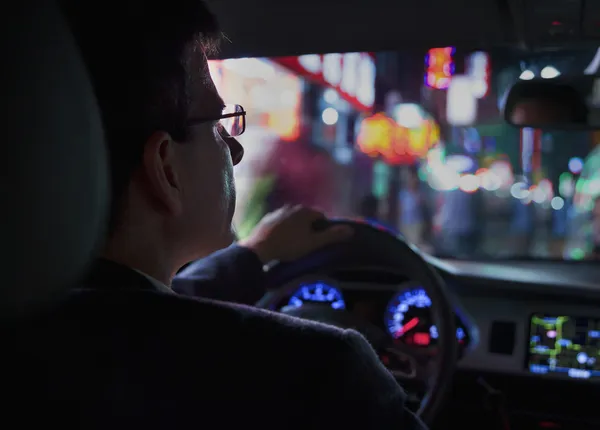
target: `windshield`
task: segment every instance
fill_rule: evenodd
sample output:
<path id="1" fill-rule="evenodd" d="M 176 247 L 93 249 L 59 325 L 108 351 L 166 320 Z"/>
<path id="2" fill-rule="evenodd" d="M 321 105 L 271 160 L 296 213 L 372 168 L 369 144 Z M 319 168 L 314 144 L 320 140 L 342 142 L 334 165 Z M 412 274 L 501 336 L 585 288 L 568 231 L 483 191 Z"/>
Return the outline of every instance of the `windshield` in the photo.
<path id="1" fill-rule="evenodd" d="M 303 204 L 318 207 L 331 216 L 360 217 L 399 233 L 424 250 L 438 256 L 470 259 L 533 258 L 594 259 L 596 244 L 600 244 L 600 208 L 594 202 L 600 191 L 600 149 L 595 149 L 600 135 L 590 132 L 550 132 L 532 129 L 518 129 L 505 123 L 500 113 L 505 92 L 515 81 L 539 76 L 550 79 L 562 73 L 595 73 L 600 61 L 595 50 L 546 54 L 527 57 L 509 50 L 462 52 L 452 47 L 442 47 L 423 52 L 320 54 L 280 58 L 248 58 L 210 61 L 211 74 L 221 95 L 228 102 L 241 104 L 247 110 L 247 132 L 239 139 L 245 149 L 245 158 L 235 171 L 238 194 L 235 223 L 239 236 L 244 238 L 264 214 L 284 204 Z"/>

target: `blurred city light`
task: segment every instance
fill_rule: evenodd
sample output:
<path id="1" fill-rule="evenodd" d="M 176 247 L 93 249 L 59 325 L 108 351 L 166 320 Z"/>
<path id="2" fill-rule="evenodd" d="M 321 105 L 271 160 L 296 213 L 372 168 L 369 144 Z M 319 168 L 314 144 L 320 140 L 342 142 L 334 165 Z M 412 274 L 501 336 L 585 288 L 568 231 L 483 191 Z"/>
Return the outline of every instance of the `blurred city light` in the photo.
<path id="1" fill-rule="evenodd" d="M 408 128 L 417 128 L 421 126 L 424 120 L 421 107 L 419 105 L 411 103 L 402 103 L 397 105 L 393 113 L 393 117 L 399 125 Z"/>
<path id="2" fill-rule="evenodd" d="M 473 92 L 473 80 L 471 76 L 458 75 L 453 77 L 448 88 L 446 111 L 446 115 L 448 123 L 454 126 L 466 126 L 471 125 L 475 122 L 477 115 L 477 99 Z"/>
<path id="3" fill-rule="evenodd" d="M 322 121 L 327 125 L 332 125 L 336 124 L 339 118 L 339 114 L 338 113 L 335 109 L 331 107 L 328 107 L 322 111 Z"/>
<path id="4" fill-rule="evenodd" d="M 542 69 L 540 74 L 542 78 L 547 79 L 552 79 L 557 77 L 561 75 L 560 71 L 554 67 L 552 66 L 547 66 Z"/>
<path id="5" fill-rule="evenodd" d="M 551 201 L 551 205 L 552 209 L 557 210 L 559 210 L 563 208 L 564 206 L 564 201 L 561 197 L 555 196 Z"/>
<path id="6" fill-rule="evenodd" d="M 522 72 L 519 77 L 519 79 L 524 80 L 531 80 L 535 78 L 535 75 L 533 71 L 527 69 L 523 71 Z"/>
<path id="7" fill-rule="evenodd" d="M 574 157 L 569 160 L 568 166 L 570 171 L 570 172 L 574 174 L 578 174 L 581 173 L 584 164 L 582 159 L 578 157 Z"/>

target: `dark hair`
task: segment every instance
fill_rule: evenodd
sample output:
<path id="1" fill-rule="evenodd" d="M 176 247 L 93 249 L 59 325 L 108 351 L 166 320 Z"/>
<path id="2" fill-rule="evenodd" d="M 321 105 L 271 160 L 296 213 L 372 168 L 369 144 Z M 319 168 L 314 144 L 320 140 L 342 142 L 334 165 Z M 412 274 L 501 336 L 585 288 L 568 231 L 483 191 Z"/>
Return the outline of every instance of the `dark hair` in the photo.
<path id="1" fill-rule="evenodd" d="M 110 232 L 115 230 L 122 207 L 122 200 L 133 173 L 141 161 L 144 144 L 154 131 L 167 131 L 176 141 L 186 141 L 188 129 L 186 125 L 191 99 L 190 88 L 194 74 L 200 74 L 199 79 L 207 79 L 208 71 L 190 70 L 192 55 L 201 55 L 216 48 L 220 38 L 216 18 L 200 0 L 170 0 L 165 2 L 136 0 L 107 0 L 92 2 L 77 0 L 60 0 L 61 7 L 80 49 L 92 81 L 103 119 L 110 158 L 112 189 Z"/>

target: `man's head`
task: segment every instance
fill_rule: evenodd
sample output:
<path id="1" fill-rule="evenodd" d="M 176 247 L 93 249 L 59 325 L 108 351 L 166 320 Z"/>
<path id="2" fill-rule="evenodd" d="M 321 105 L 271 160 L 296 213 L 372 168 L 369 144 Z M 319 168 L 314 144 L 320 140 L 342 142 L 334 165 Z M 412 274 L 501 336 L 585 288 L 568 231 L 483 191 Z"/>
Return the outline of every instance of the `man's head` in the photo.
<path id="1" fill-rule="evenodd" d="M 200 0 L 173 0 L 165 2 L 134 0 L 107 1 L 90 3 L 77 0 L 61 0 L 62 7 L 81 50 L 92 80 L 104 121 L 112 171 L 112 200 L 109 242 L 131 240 L 166 245 L 174 264 L 179 264 L 207 254 L 232 242 L 231 223 L 236 198 L 231 167 L 242 159 L 243 150 L 237 141 L 225 133 L 218 120 L 223 114 L 223 103 L 215 88 L 208 71 L 206 53 L 215 47 L 219 37 L 218 27 L 214 17 Z M 143 237 L 151 233 L 161 236 L 159 241 Z M 241 121 L 243 117 L 232 116 L 231 120 Z"/>

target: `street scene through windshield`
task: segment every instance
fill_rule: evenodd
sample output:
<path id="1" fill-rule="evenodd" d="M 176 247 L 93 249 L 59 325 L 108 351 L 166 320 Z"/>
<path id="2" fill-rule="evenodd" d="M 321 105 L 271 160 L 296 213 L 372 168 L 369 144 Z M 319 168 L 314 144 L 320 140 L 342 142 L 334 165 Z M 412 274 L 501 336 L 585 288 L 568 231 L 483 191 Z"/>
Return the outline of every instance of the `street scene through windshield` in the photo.
<path id="1" fill-rule="evenodd" d="M 600 239 L 600 204 L 595 203 L 600 191 L 600 134 L 593 132 L 554 132 L 529 128 L 519 129 L 505 123 L 501 111 L 506 92 L 514 82 L 539 77 L 549 79 L 565 74 L 596 73 L 600 60 L 594 50 L 522 58 L 510 51 L 461 51 L 447 46 L 420 53 L 370 53 L 320 54 L 275 58 L 247 58 L 209 61 L 215 85 L 227 103 L 240 103 L 247 111 L 247 132 L 239 139 L 245 149 L 245 158 L 236 169 L 238 196 L 235 224 L 240 237 L 244 237 L 264 214 L 288 203 L 316 206 L 331 216 L 358 217 L 401 234 L 425 251 L 441 257 L 468 259 L 527 258 L 595 259 Z"/>

